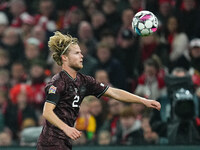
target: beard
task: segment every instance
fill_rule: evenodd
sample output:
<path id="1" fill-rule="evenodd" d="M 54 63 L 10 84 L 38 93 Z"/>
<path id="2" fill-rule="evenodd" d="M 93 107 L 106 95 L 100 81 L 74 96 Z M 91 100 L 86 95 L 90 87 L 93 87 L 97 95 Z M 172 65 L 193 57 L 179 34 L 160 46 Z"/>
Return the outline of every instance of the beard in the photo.
<path id="1" fill-rule="evenodd" d="M 80 66 L 76 65 L 73 65 L 70 67 L 76 71 L 78 71 L 82 69 L 83 68 L 83 64 L 82 66 L 78 65 Z"/>
<path id="2" fill-rule="evenodd" d="M 78 71 L 83 68 L 74 67 L 72 68 L 76 71 Z"/>

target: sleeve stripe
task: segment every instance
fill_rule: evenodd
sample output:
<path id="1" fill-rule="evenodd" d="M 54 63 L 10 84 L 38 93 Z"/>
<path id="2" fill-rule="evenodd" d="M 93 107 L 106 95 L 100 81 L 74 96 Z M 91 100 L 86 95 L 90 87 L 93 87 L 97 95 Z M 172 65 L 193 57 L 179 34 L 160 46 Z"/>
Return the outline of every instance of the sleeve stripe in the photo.
<path id="1" fill-rule="evenodd" d="M 57 105 L 55 102 L 48 100 L 45 101 L 51 103 L 53 103 L 51 104 Z"/>
<path id="2" fill-rule="evenodd" d="M 99 98 L 106 92 L 109 87 L 108 85 L 103 91 L 103 92 L 98 95 L 97 98 Z"/>

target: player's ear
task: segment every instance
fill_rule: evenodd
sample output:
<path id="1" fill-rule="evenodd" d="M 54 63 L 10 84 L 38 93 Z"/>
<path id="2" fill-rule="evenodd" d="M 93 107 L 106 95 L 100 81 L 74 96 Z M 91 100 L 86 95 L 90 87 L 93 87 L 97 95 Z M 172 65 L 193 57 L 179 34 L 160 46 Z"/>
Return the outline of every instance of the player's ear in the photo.
<path id="1" fill-rule="evenodd" d="M 61 57 L 63 61 L 67 61 L 68 59 L 68 57 L 66 55 L 62 55 Z"/>

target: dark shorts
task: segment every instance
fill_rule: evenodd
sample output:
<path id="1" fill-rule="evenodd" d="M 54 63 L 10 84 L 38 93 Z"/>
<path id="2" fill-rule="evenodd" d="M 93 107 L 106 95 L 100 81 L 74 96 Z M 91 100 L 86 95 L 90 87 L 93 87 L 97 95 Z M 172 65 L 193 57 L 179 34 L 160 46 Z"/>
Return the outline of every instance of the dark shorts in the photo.
<path id="1" fill-rule="evenodd" d="M 37 150 L 72 150 L 72 145 L 70 140 L 68 139 L 61 139 L 57 137 L 51 136 L 44 136 L 41 134 L 38 140 L 37 146 Z"/>
<path id="2" fill-rule="evenodd" d="M 38 143 L 37 146 L 37 150 L 72 150 L 72 147 L 62 143 L 59 145 L 44 145 L 40 143 Z"/>

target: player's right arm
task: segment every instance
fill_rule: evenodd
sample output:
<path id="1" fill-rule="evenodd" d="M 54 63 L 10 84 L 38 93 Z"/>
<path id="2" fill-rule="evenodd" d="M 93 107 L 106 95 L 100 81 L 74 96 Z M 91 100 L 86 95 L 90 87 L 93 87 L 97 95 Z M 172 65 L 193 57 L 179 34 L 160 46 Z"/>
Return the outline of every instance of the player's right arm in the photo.
<path id="1" fill-rule="evenodd" d="M 74 128 L 69 126 L 66 124 L 60 119 L 59 118 L 54 112 L 53 110 L 55 109 L 56 105 L 53 104 L 48 102 L 45 102 L 43 110 L 43 114 L 44 118 L 50 122 L 52 124 L 60 129 L 69 137 L 74 140 L 75 140 L 81 136 L 81 132 Z"/>
<path id="2" fill-rule="evenodd" d="M 149 100 L 147 99 L 136 95 L 123 90 L 111 87 L 109 87 L 107 91 L 104 94 L 104 95 L 115 99 L 118 100 L 125 102 L 130 102 L 143 104 L 148 107 L 157 109 L 158 110 L 162 109 L 161 108 L 161 107 L 160 103 L 155 100 Z"/>

